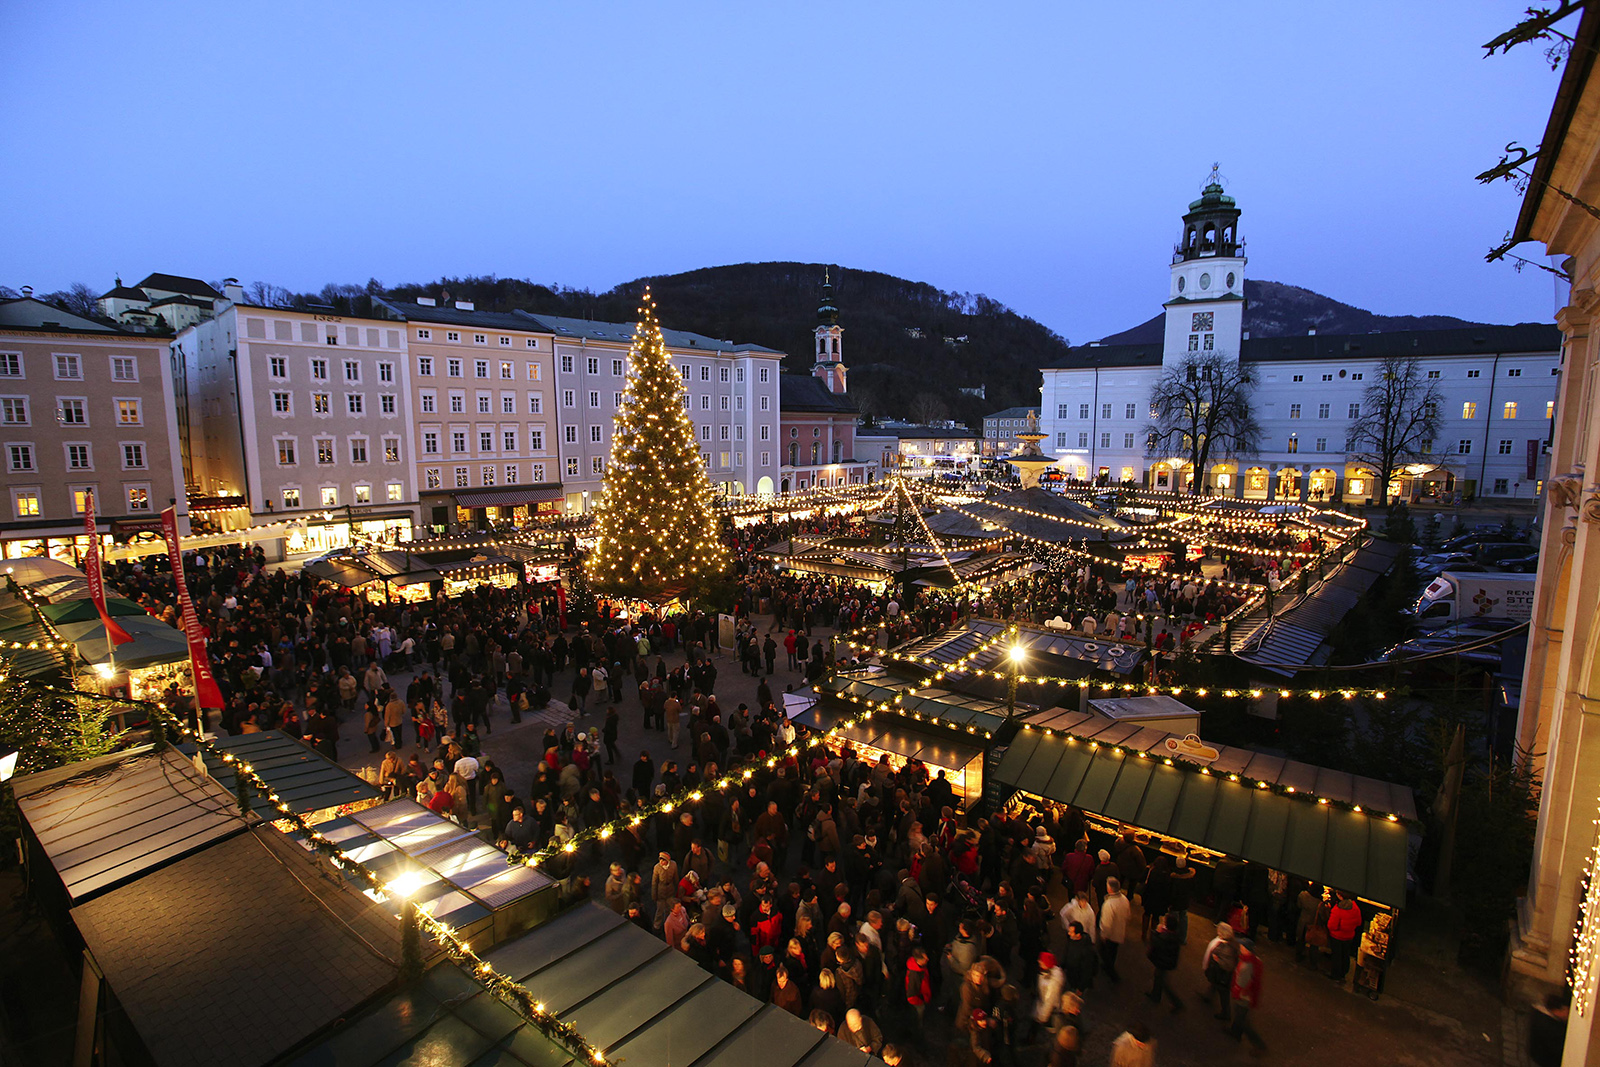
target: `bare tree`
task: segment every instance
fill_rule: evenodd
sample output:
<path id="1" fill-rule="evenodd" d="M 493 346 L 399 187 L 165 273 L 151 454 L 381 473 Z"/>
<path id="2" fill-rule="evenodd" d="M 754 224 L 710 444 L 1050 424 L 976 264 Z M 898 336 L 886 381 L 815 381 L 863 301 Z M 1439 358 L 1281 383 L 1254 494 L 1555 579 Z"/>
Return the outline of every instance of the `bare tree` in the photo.
<path id="1" fill-rule="evenodd" d="M 289 307 L 292 301 L 292 294 L 286 289 L 268 282 L 258 280 L 251 283 L 246 290 L 248 302 L 259 307 Z"/>
<path id="2" fill-rule="evenodd" d="M 80 282 L 73 284 L 69 289 L 52 292 L 39 298 L 44 302 L 55 306 L 76 315 L 88 318 L 95 318 L 99 316 L 98 293 L 85 284 Z"/>
<path id="3" fill-rule="evenodd" d="M 928 391 L 916 395 L 911 401 L 910 413 L 915 423 L 926 425 L 948 418 L 948 409 L 943 400 Z"/>
<path id="4" fill-rule="evenodd" d="M 1380 366 L 1377 380 L 1365 390 L 1358 415 L 1347 429 L 1346 447 L 1350 461 L 1369 465 L 1377 474 L 1379 503 L 1387 503 L 1390 485 L 1396 473 L 1407 464 L 1426 462 L 1441 425 L 1440 409 L 1443 399 L 1438 387 L 1425 377 L 1419 359 L 1395 356 L 1384 359 Z"/>
<path id="5" fill-rule="evenodd" d="M 1196 354 L 1163 372 L 1153 388 L 1150 399 L 1152 421 L 1145 427 L 1148 453 L 1152 456 L 1187 455 L 1193 471 L 1192 493 L 1201 490 L 1212 459 L 1234 458 L 1256 452 L 1262 432 L 1250 404 L 1256 380 L 1254 368 L 1216 353 Z"/>

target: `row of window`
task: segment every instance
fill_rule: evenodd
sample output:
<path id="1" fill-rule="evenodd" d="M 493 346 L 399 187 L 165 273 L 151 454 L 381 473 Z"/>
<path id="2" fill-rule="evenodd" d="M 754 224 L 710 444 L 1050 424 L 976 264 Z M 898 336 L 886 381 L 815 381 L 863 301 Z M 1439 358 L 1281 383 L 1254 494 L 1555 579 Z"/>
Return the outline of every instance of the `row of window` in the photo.
<path id="1" fill-rule="evenodd" d="M 810 465 L 816 465 L 823 462 L 830 462 L 824 458 L 820 443 L 814 442 L 810 445 L 809 460 Z M 791 443 L 788 448 L 788 465 L 792 467 L 800 465 L 802 453 L 800 444 Z M 842 461 L 842 455 L 843 443 L 836 440 L 833 444 L 831 462 L 837 464 Z"/>
<path id="2" fill-rule="evenodd" d="M 288 356 L 274 355 L 267 357 L 269 378 L 279 381 L 287 381 L 291 378 Z M 311 381 L 329 381 L 330 361 L 324 358 L 311 358 L 308 362 Z M 358 360 L 341 360 L 343 380 L 347 383 L 358 384 L 362 381 L 362 363 Z M 389 384 L 395 382 L 395 363 L 380 360 L 376 365 L 379 382 Z"/>
<path id="3" fill-rule="evenodd" d="M 299 325 L 299 342 L 305 344 L 322 343 L 331 346 L 341 345 L 341 337 L 338 326 L 302 321 Z M 401 346 L 399 329 L 382 329 L 375 327 L 365 327 L 364 338 L 366 347 L 375 348 L 382 347 L 395 350 Z M 273 341 L 292 343 L 295 341 L 294 323 L 283 320 L 272 320 Z M 245 321 L 245 337 L 251 340 L 266 340 L 267 320 L 247 317 Z M 350 346 L 361 346 L 363 341 L 363 328 L 351 325 L 344 327 L 343 343 Z"/>
<path id="4" fill-rule="evenodd" d="M 1471 455 L 1473 450 L 1473 441 L 1469 439 L 1459 439 L 1455 451 L 1459 455 Z M 1498 443 L 1498 455 L 1513 455 L 1514 443 L 1513 439 L 1500 439 Z M 1299 441 L 1298 434 L 1289 434 L 1285 451 L 1289 453 L 1299 453 Z M 1319 453 L 1328 451 L 1329 437 L 1316 437 L 1314 441 L 1314 450 Z M 1077 448 L 1089 448 L 1090 434 L 1081 431 L 1077 436 Z M 1056 435 L 1056 447 L 1069 448 L 1069 433 L 1062 432 Z M 1123 449 L 1134 448 L 1135 433 L 1123 433 Z M 1113 435 L 1108 432 L 1100 434 L 1100 448 L 1110 448 Z M 1423 442 L 1421 452 L 1425 454 L 1433 454 L 1433 442 Z M 815 446 L 813 446 L 813 462 L 815 462 Z M 790 446 L 792 457 L 794 446 Z"/>
<path id="5" fill-rule="evenodd" d="M 282 507 L 286 510 L 294 510 L 302 507 L 302 489 L 297 486 L 281 488 Z M 338 486 L 323 486 L 319 488 L 318 497 L 321 507 L 329 508 L 341 506 Z M 352 498 L 350 503 L 357 505 L 373 503 L 372 486 L 367 484 L 354 484 L 352 488 Z M 400 502 L 404 500 L 404 487 L 402 482 L 392 481 L 385 485 L 385 499 L 390 502 Z"/>
<path id="6" fill-rule="evenodd" d="M 472 361 L 473 378 L 485 380 L 491 379 L 497 370 L 499 380 L 509 381 L 517 380 L 515 362 L 510 360 L 495 361 L 479 359 Z M 445 376 L 453 378 L 465 377 L 465 362 L 462 358 L 450 357 L 445 359 Z M 435 373 L 436 357 L 422 355 L 417 357 L 417 372 L 420 377 L 433 377 Z M 537 382 L 542 381 L 542 365 L 534 360 L 525 364 L 525 377 L 527 381 Z"/>
<path id="7" fill-rule="evenodd" d="M 1137 403 L 1125 403 L 1124 410 L 1124 417 L 1128 419 L 1137 418 Z M 1102 403 L 1100 419 L 1111 419 L 1113 415 L 1114 404 L 1110 403 Z M 1083 403 L 1078 406 L 1078 418 L 1087 419 L 1091 417 L 1091 404 Z M 1058 407 L 1058 419 L 1068 419 L 1071 405 L 1062 402 Z M 1152 408 L 1151 417 L 1155 414 Z"/>
<path id="8" fill-rule="evenodd" d="M 422 434 L 422 450 L 425 455 L 437 455 L 440 451 L 440 430 L 424 430 Z M 469 430 L 450 430 L 451 452 L 457 454 L 465 454 L 468 450 Z M 478 451 L 484 453 L 496 451 L 495 429 L 481 429 L 477 431 Z M 528 452 L 543 452 L 545 447 L 542 427 L 538 428 L 530 426 L 527 431 Z M 513 453 L 518 451 L 518 431 L 514 429 L 501 429 L 500 434 L 501 451 Z M 591 427 L 593 441 L 600 441 L 600 426 Z M 575 427 L 568 426 L 568 442 L 575 442 Z"/>
<path id="9" fill-rule="evenodd" d="M 1523 368 L 1513 367 L 1507 369 L 1506 376 L 1510 378 L 1520 378 L 1523 374 Z M 1427 370 L 1426 377 L 1430 380 L 1438 380 L 1442 378 L 1442 370 Z M 1478 379 L 1482 372 L 1478 369 L 1470 369 L 1465 372 L 1465 377 L 1469 379 Z M 1348 372 L 1349 381 L 1363 381 L 1363 372 Z M 1331 382 L 1335 380 L 1335 375 L 1331 372 L 1321 374 L 1320 378 L 1321 382 Z M 1296 383 L 1305 381 L 1305 374 L 1293 374 L 1292 379 Z M 1338 379 L 1345 379 L 1347 375 L 1347 370 L 1340 370 L 1337 374 Z M 1559 375 L 1559 367 L 1552 367 L 1550 371 L 1551 376 Z"/>
<path id="10" fill-rule="evenodd" d="M 295 414 L 292 394 L 287 391 L 273 391 L 270 396 L 272 413 L 276 416 L 291 417 Z M 346 413 L 352 416 L 363 416 L 366 412 L 365 393 L 345 393 Z M 311 397 L 313 415 L 331 416 L 331 394 L 324 392 L 312 392 Z M 379 394 L 379 413 L 388 416 L 397 415 L 397 398 L 395 394 Z"/>
<path id="11" fill-rule="evenodd" d="M 34 443 L 6 443 L 7 470 L 14 473 L 38 471 L 36 449 Z M 64 442 L 62 446 L 67 469 L 78 471 L 95 471 L 92 442 Z M 118 447 L 120 452 L 123 470 L 141 470 L 148 469 L 145 445 L 141 442 L 121 442 Z"/>
<path id="12" fill-rule="evenodd" d="M 54 379 L 59 380 L 85 380 L 84 358 L 78 354 L 58 354 L 53 354 Z M 109 367 L 112 381 L 125 382 L 139 382 L 137 358 L 133 356 L 113 356 L 109 357 Z M 0 378 L 22 378 L 26 376 L 23 354 L 15 352 L 0 352 Z"/>
<path id="13" fill-rule="evenodd" d="M 19 520 L 38 518 L 42 516 L 42 487 L 38 486 L 12 487 L 11 496 L 14 517 Z M 90 493 L 95 497 L 97 513 L 105 513 L 109 508 L 97 485 L 69 484 L 67 488 L 73 502 L 73 513 L 79 515 L 86 514 Z M 151 483 L 122 483 L 123 502 L 129 512 L 149 512 L 151 508 Z"/>
<path id="14" fill-rule="evenodd" d="M 445 342 L 450 343 L 461 343 L 462 332 L 448 329 L 445 333 Z M 416 337 L 418 341 L 432 341 L 432 333 L 431 328 L 417 328 Z M 481 333 L 471 333 L 471 343 L 478 345 L 485 345 L 489 343 L 487 334 Z M 514 339 L 506 335 L 498 335 L 498 346 L 503 347 L 514 347 Z M 528 349 L 535 349 L 539 347 L 538 338 L 524 338 L 524 346 Z"/>
<path id="15" fill-rule="evenodd" d="M 278 467 L 293 467 L 299 464 L 299 452 L 298 437 L 279 437 L 274 439 Z M 337 447 L 335 438 L 314 438 L 315 463 L 320 466 L 331 466 L 337 462 Z M 369 463 L 369 443 L 366 437 L 350 437 L 347 443 L 349 462 L 356 464 Z M 399 437 L 384 437 L 381 442 L 383 461 L 387 463 L 399 463 L 401 458 L 401 446 Z"/>
<path id="16" fill-rule="evenodd" d="M 493 487 L 496 483 L 497 472 L 503 472 L 505 486 L 521 484 L 520 464 L 506 464 L 502 466 L 484 464 L 479 467 L 480 485 Z M 443 488 L 443 468 L 430 467 L 424 469 L 424 484 L 426 489 L 435 490 Z M 458 466 L 453 469 L 454 488 L 470 488 L 470 466 Z M 546 482 L 546 464 L 536 462 L 529 465 L 529 482 L 534 483 Z M 594 474 L 603 473 L 603 466 L 597 459 Z M 571 473 L 576 474 L 576 467 Z"/>
<path id="17" fill-rule="evenodd" d="M 424 390 L 419 395 L 419 406 L 422 414 L 438 413 L 438 400 L 436 391 Z M 466 395 L 464 391 L 451 391 L 446 398 L 451 414 L 462 414 L 466 412 Z M 509 415 L 518 413 L 518 397 L 516 393 L 504 392 L 500 394 L 500 413 Z M 492 414 L 494 395 L 486 391 L 479 391 L 476 396 L 476 409 L 478 414 Z M 541 393 L 526 393 L 528 414 L 536 415 L 543 414 Z"/>
<path id="18" fill-rule="evenodd" d="M 65 426 L 89 426 L 89 397 L 55 397 L 55 418 L 58 424 Z M 13 426 L 27 426 L 32 424 L 30 397 L 14 396 L 0 396 L 0 425 Z M 143 426 L 140 398 L 121 397 L 112 399 L 115 424 L 122 426 Z"/>

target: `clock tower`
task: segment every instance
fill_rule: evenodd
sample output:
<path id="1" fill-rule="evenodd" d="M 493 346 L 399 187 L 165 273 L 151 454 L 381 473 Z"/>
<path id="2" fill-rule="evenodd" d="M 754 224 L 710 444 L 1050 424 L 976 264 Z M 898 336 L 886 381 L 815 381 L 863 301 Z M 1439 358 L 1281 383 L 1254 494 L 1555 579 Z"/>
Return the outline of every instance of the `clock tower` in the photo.
<path id="1" fill-rule="evenodd" d="M 1244 244 L 1238 233 L 1239 210 L 1233 197 L 1224 194 L 1223 180 L 1214 164 L 1197 200 L 1191 202 L 1183 220 L 1183 231 L 1172 258 L 1169 296 L 1167 301 L 1163 357 L 1164 366 L 1178 365 L 1192 354 L 1216 353 L 1233 360 L 1239 359 L 1244 306 Z"/>
<path id="2" fill-rule="evenodd" d="M 824 382 L 833 394 L 842 394 L 846 392 L 847 368 L 843 362 L 841 349 L 842 329 L 838 322 L 838 310 L 833 303 L 833 290 L 826 268 L 821 303 L 818 309 L 818 324 L 814 330 L 815 344 L 815 361 L 813 369 L 813 376 Z"/>

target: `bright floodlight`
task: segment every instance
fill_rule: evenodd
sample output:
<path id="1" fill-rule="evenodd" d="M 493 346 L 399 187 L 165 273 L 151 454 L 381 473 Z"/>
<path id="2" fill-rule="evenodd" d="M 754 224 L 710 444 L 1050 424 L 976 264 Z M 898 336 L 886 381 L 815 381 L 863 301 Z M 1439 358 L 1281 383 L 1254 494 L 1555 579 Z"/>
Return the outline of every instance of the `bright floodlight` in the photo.
<path id="1" fill-rule="evenodd" d="M 14 775 L 20 753 L 19 751 L 14 751 L 0 757 L 0 782 L 7 781 Z"/>
<path id="2" fill-rule="evenodd" d="M 95 670 L 102 679 L 111 679 L 114 675 L 114 670 L 112 666 L 106 663 L 95 664 Z"/>
<path id="3" fill-rule="evenodd" d="M 387 892 L 393 895 L 404 898 L 409 897 L 424 885 L 427 880 L 423 873 L 417 869 L 411 869 L 399 875 L 385 886 Z"/>
<path id="4" fill-rule="evenodd" d="M 1022 645 L 1014 645 L 1010 647 L 1009 656 L 1014 663 L 1020 664 L 1024 657 L 1025 651 Z"/>

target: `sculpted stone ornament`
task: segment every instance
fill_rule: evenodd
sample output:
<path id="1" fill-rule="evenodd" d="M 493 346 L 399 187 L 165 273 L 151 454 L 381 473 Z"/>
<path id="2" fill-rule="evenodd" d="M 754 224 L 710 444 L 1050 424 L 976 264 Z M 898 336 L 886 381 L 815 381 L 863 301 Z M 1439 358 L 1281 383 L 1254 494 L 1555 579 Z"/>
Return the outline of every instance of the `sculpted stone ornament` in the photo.
<path id="1" fill-rule="evenodd" d="M 1584 522 L 1594 524 L 1600 524 L 1600 491 L 1593 491 L 1584 502 L 1580 514 Z"/>
<path id="2" fill-rule="evenodd" d="M 1556 507 L 1577 508 L 1582 492 L 1581 480 L 1570 476 L 1550 480 L 1547 489 L 1550 500 Z"/>

